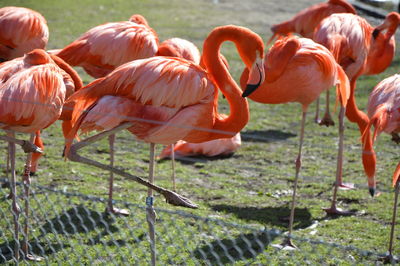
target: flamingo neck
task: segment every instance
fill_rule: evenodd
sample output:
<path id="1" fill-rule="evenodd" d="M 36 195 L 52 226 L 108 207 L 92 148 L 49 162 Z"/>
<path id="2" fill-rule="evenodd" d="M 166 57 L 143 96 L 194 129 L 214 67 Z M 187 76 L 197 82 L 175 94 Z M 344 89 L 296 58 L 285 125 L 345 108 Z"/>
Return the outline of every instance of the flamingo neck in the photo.
<path id="1" fill-rule="evenodd" d="M 246 32 L 237 29 L 232 26 L 219 27 L 219 30 L 212 32 L 204 42 L 203 52 L 203 56 L 205 67 L 215 81 L 221 91 L 225 95 L 230 107 L 230 114 L 226 116 L 222 114 L 217 114 L 213 129 L 214 130 L 211 134 L 209 139 L 228 138 L 232 137 L 244 127 L 249 120 L 249 108 L 247 100 L 241 96 L 241 90 L 230 74 L 225 65 L 220 58 L 220 48 L 223 42 L 228 41 L 234 42 L 240 55 L 242 50 L 241 47 L 242 42 L 245 37 Z"/>

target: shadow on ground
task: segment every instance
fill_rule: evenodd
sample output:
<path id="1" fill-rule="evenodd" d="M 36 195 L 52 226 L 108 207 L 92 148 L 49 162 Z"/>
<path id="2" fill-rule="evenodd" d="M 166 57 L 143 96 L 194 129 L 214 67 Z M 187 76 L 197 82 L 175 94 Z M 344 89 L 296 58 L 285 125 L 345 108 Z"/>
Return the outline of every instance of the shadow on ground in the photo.
<path id="1" fill-rule="evenodd" d="M 209 205 L 215 211 L 221 211 L 227 213 L 231 213 L 240 219 L 248 221 L 255 221 L 267 225 L 267 227 L 277 227 L 285 229 L 287 228 L 289 219 L 288 218 L 290 214 L 290 210 L 289 206 L 269 207 L 260 208 L 258 207 L 241 207 L 229 205 L 222 204 L 218 205 Z M 305 228 L 311 225 L 313 221 L 311 214 L 307 208 L 295 208 L 295 214 L 294 229 L 298 229 Z"/>
<path id="2" fill-rule="evenodd" d="M 235 261 L 244 260 L 248 259 L 255 258 L 258 254 L 263 253 L 267 246 L 275 239 L 277 235 L 271 235 L 266 231 L 257 233 L 241 234 L 237 238 L 233 239 L 228 239 L 217 240 L 210 243 L 204 245 L 194 250 L 193 253 L 197 259 L 206 261 L 212 265 L 217 262 L 219 264 L 234 263 Z"/>
<path id="3" fill-rule="evenodd" d="M 241 137 L 243 141 L 254 142 L 264 142 L 269 143 L 273 142 L 284 141 L 290 138 L 296 137 L 297 135 L 292 133 L 280 131 L 281 130 L 247 130 L 247 131 L 242 132 Z"/>

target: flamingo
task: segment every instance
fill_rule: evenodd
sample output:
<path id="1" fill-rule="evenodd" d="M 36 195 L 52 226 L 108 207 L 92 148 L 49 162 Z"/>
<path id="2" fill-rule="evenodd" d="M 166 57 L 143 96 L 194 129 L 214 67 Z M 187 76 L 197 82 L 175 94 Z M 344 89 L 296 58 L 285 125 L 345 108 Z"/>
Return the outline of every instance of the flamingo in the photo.
<path id="1" fill-rule="evenodd" d="M 159 40 L 157 34 L 149 25 L 147 21 L 142 15 L 135 14 L 130 17 L 129 21 L 116 22 L 103 24 L 95 27 L 91 29 L 63 49 L 53 50 L 50 52 L 63 59 L 72 66 L 81 66 L 91 76 L 95 78 L 103 77 L 119 66 L 130 61 L 159 55 L 166 56 L 176 56 L 185 58 L 199 64 L 200 58 L 200 53 L 197 47 L 189 41 L 179 38 L 173 38 L 163 41 L 159 47 Z M 122 209 L 118 209 L 113 206 L 113 174 L 111 171 L 109 179 L 109 190 L 108 203 L 106 212 L 123 215 L 129 215 L 129 211 Z M 115 135 L 109 135 L 110 159 L 110 165 L 113 166 Z M 175 191 L 175 167 L 174 160 L 172 160 L 172 178 Z M 66 132 L 70 129 L 70 124 L 65 122 L 63 131 Z"/>
<path id="2" fill-rule="evenodd" d="M 324 3 L 319 3 L 302 10 L 289 20 L 272 26 L 271 31 L 273 32 L 273 36 L 269 40 L 268 44 L 276 37 L 280 35 L 287 35 L 293 33 L 299 34 L 303 37 L 310 38 L 312 39 L 316 28 L 323 19 L 335 13 L 347 13 L 356 14 L 356 10 L 354 8 L 350 3 L 345 0 L 329 0 Z M 319 98 L 317 98 L 316 103 L 316 110 L 315 121 L 321 125 L 327 125 L 325 126 L 335 125 L 332 119 L 328 120 L 325 116 L 321 121 L 319 118 Z M 329 107 L 329 91 L 327 91 L 327 110 Z"/>
<path id="3" fill-rule="evenodd" d="M 226 138 L 213 140 L 200 143 L 190 143 L 180 140 L 173 146 L 175 147 L 168 146 L 163 149 L 159 156 L 159 159 L 162 159 L 170 157 L 175 153 L 176 155 L 181 157 L 186 156 L 190 156 L 203 155 L 209 157 L 219 156 L 224 155 L 228 155 L 234 153 L 241 145 L 241 137 L 239 132 L 236 135 L 230 138 Z"/>
<path id="4" fill-rule="evenodd" d="M 22 56 L 26 53 L 36 48 L 45 49 L 48 42 L 49 34 L 49 30 L 45 18 L 38 12 L 30 9 L 21 7 L 8 6 L 0 8 L 0 62 L 11 60 Z M 36 138 L 35 145 L 43 150 L 43 146 L 40 138 Z M 9 158 L 7 154 L 7 168 L 9 168 Z M 33 153 L 35 158 L 36 159 L 40 153 Z"/>
<path id="5" fill-rule="evenodd" d="M 396 74 L 383 80 L 374 88 L 369 97 L 368 104 L 368 116 L 370 119 L 367 125 L 362 138 L 363 142 L 363 151 L 362 158 L 365 172 L 368 178 L 368 183 L 375 184 L 376 156 L 373 147 L 374 142 L 379 135 L 383 132 L 396 136 L 400 131 L 400 74 Z M 394 237 L 394 230 L 396 222 L 396 217 L 398 197 L 400 186 L 400 162 L 394 171 L 392 184 L 395 188 L 395 192 L 393 212 L 391 227 L 389 244 L 387 260 L 391 263 L 394 263 L 394 258 L 392 253 Z M 372 138 L 370 130 L 373 125 L 375 127 Z"/>
<path id="6" fill-rule="evenodd" d="M 307 108 L 321 93 L 327 90 L 332 86 L 337 85 L 337 91 L 341 106 L 339 116 L 339 149 L 338 153 L 336 179 L 340 179 L 343 153 L 343 142 L 344 114 L 349 92 L 349 82 L 342 68 L 338 65 L 330 52 L 323 46 L 314 42 L 310 39 L 306 38 L 298 38 L 294 36 L 289 36 L 278 40 L 270 49 L 266 55 L 264 60 L 264 64 L 260 69 L 265 71 L 266 79 L 257 89 L 253 88 L 248 88 L 244 90 L 243 95 L 257 102 L 269 104 L 278 104 L 292 102 L 299 102 L 302 106 L 302 115 L 299 146 L 299 150 L 296 161 L 296 169 L 290 216 L 289 221 L 289 234 L 281 246 L 286 247 L 295 247 L 291 240 L 293 225 L 297 185 L 301 165 L 302 149 Z M 336 194 L 329 209 L 329 213 L 343 213 L 340 209 L 336 208 Z M 241 81 L 246 80 L 248 75 L 246 69 L 242 74 Z"/>
<path id="7" fill-rule="evenodd" d="M 367 115 L 359 109 L 356 104 L 355 97 L 356 79 L 363 74 L 369 75 L 379 73 L 385 70 L 391 63 L 394 55 L 395 47 L 394 33 L 395 33 L 400 21 L 400 15 L 395 12 L 391 12 L 386 17 L 382 24 L 374 28 L 363 18 L 357 15 L 344 13 L 340 14 L 333 14 L 323 20 L 315 31 L 313 39 L 327 47 L 334 55 L 337 61 L 342 67 L 346 73 L 350 81 L 351 87 L 351 92 L 347 110 L 346 111 L 346 116 L 352 123 L 357 123 L 361 134 L 364 132 L 368 119 Z M 322 124 L 330 124 L 332 120 L 329 111 L 329 106 L 327 106 Z M 386 34 L 382 32 L 386 30 Z"/>
<path id="8" fill-rule="evenodd" d="M 104 78 L 97 79 L 70 97 L 67 102 L 73 102 L 74 106 L 72 117 L 72 128 L 66 140 L 66 153 L 69 159 L 97 166 L 107 170 L 111 168 L 86 158 L 82 159 L 75 151 L 83 146 L 82 141 L 72 145 L 72 141 L 79 129 L 83 133 L 95 130 L 104 130 L 110 134 L 115 134 L 115 130 L 126 128 L 139 139 L 151 143 L 149 178 L 150 184 L 140 181 L 140 183 L 149 187 L 148 196 L 146 203 L 148 207 L 148 219 L 152 244 L 152 249 L 154 252 L 154 228 L 153 191 L 154 151 L 155 143 L 167 145 L 180 140 L 196 143 L 219 138 L 230 137 L 238 132 L 247 124 L 249 117 L 249 108 L 247 100 L 241 97 L 241 91 L 218 56 L 221 44 L 226 41 L 234 42 L 243 61 L 250 70 L 251 76 L 259 78 L 256 83 L 263 79 L 263 72 L 257 68 L 262 62 L 264 45 L 262 39 L 258 35 L 246 28 L 232 25 L 216 27 L 208 36 L 204 42 L 203 51 L 203 61 L 207 70 L 187 60 L 174 57 L 155 57 L 133 61 L 120 66 Z M 230 116 L 219 115 L 217 108 L 218 87 L 230 103 Z M 152 259 L 154 263 L 155 256 L 153 251 Z"/>
<path id="9" fill-rule="evenodd" d="M 303 37 L 312 39 L 313 35 L 315 29 L 322 20 L 330 15 L 334 13 L 349 13 L 356 14 L 356 11 L 352 5 L 345 0 L 329 0 L 324 3 L 320 3 L 316 4 L 304 9 L 299 12 L 292 18 L 288 20 L 278 24 L 273 25 L 271 28 L 273 35 L 268 42 L 269 43 L 276 37 L 280 35 L 287 35 L 293 33 L 299 34 Z"/>
<path id="10" fill-rule="evenodd" d="M 12 208 L 15 226 L 15 259 L 19 260 L 19 224 L 18 219 L 21 212 L 17 202 L 15 172 L 15 142 L 19 143 L 14 137 L 14 132 L 21 132 L 31 134 L 29 143 L 33 143 L 35 138 L 35 133 L 49 126 L 57 120 L 60 116 L 67 91 L 73 89 L 74 83 L 69 74 L 59 67 L 57 63 L 44 50 L 36 49 L 21 57 L 0 64 L 0 128 L 6 131 L 8 135 L 11 169 Z M 22 250 L 26 259 L 38 261 L 42 258 L 29 254 L 28 239 L 29 195 L 29 186 L 31 181 L 29 177 L 31 156 L 28 152 L 23 178 L 24 186 L 25 213 L 26 219 L 24 229 L 24 239 L 22 245 Z M 30 152 L 36 149 L 30 149 Z"/>
<path id="11" fill-rule="evenodd" d="M 41 14 L 31 9 L 20 7 L 9 6 L 7 7 L 0 8 L 0 61 L 7 61 L 22 56 L 26 53 L 36 48 L 45 49 L 48 42 L 49 32 L 46 20 Z"/>

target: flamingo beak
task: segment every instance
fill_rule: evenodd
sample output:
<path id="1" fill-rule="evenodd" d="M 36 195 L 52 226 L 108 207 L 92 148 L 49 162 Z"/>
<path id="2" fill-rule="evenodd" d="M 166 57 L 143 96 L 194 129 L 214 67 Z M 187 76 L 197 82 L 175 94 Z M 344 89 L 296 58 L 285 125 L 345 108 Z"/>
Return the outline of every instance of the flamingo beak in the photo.
<path id="1" fill-rule="evenodd" d="M 381 31 L 381 30 L 377 28 L 376 27 L 373 31 L 372 35 L 374 39 L 376 39 Z"/>
<path id="2" fill-rule="evenodd" d="M 372 197 L 374 197 L 376 192 L 376 188 L 374 187 L 369 187 L 369 192 Z"/>
<path id="3" fill-rule="evenodd" d="M 256 90 L 261 84 L 264 78 L 264 74 L 257 62 L 255 65 L 257 70 L 257 75 L 259 78 L 257 83 L 256 84 L 248 83 L 246 86 L 246 88 L 242 94 L 242 97 L 246 97 L 248 96 Z M 255 75 L 253 74 L 252 74 L 254 67 L 250 73 L 249 81 L 254 79 L 251 77 Z"/>

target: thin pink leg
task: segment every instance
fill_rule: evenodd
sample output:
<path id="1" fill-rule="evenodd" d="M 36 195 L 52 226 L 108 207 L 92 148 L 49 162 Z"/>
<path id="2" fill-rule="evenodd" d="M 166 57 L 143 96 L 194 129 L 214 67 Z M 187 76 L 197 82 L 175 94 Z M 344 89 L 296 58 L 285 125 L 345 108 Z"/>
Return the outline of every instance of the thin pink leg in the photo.
<path id="1" fill-rule="evenodd" d="M 173 187 L 173 191 L 176 191 L 176 183 L 175 178 L 176 180 L 175 167 L 175 159 L 174 144 L 171 144 L 171 158 L 172 174 L 172 179 Z"/>
<path id="2" fill-rule="evenodd" d="M 301 129 L 300 133 L 299 150 L 298 155 L 296 161 L 296 169 L 292 198 L 291 211 L 289 221 L 289 230 L 287 238 L 284 241 L 280 246 L 282 248 L 297 248 L 292 242 L 292 237 L 291 239 L 293 228 L 294 218 L 295 208 L 296 198 L 296 194 L 298 182 L 299 173 L 301 168 L 301 164 L 302 150 L 304 135 L 304 130 L 306 117 L 306 113 L 304 110 L 302 114 Z"/>
<path id="3" fill-rule="evenodd" d="M 394 231 L 395 227 L 397 212 L 397 208 L 398 198 L 400 187 L 400 179 L 398 179 L 396 183 L 395 192 L 394 204 L 393 209 L 393 213 L 391 227 L 389 245 L 388 252 L 388 256 L 385 258 L 391 263 L 396 263 L 397 258 L 394 257 L 392 251 L 393 253 L 393 251 Z"/>
<path id="4" fill-rule="evenodd" d="M 153 202 L 154 200 L 153 195 L 153 191 L 150 187 L 148 190 L 148 195 L 146 199 L 146 217 L 149 227 L 150 242 L 151 254 L 151 259 L 152 265 L 156 265 L 156 245 L 155 247 L 156 242 L 155 229 L 156 213 L 153 207 Z M 154 183 L 154 177 L 155 155 L 155 144 L 151 142 L 150 147 L 150 152 L 149 175 L 149 181 L 150 183 Z"/>
<path id="5" fill-rule="evenodd" d="M 331 116 L 330 111 L 329 90 L 327 90 L 326 93 L 326 109 L 324 115 L 322 119 L 319 123 L 319 125 L 332 126 L 334 125 L 334 122 Z"/>
<path id="6" fill-rule="evenodd" d="M 320 100 L 319 102 L 319 96 L 316 101 L 316 109 L 314 121 L 319 124 L 320 123 L 319 114 L 319 104 Z"/>
<path id="7" fill-rule="evenodd" d="M 354 213 L 349 211 L 344 211 L 339 208 L 336 207 L 337 195 L 338 188 L 341 183 L 342 179 L 343 167 L 343 155 L 344 129 L 344 125 L 345 107 L 341 106 L 339 114 L 339 143 L 337 161 L 336 180 L 335 182 L 333 194 L 331 206 L 330 208 L 324 209 L 327 213 L 327 214 L 334 215 L 350 215 Z"/>
<path id="8" fill-rule="evenodd" d="M 31 183 L 30 174 L 31 162 L 32 154 L 33 153 L 29 152 L 26 159 L 24 170 L 23 178 L 24 190 L 25 212 L 24 237 L 23 235 L 23 237 L 22 250 L 26 259 L 32 261 L 40 261 L 44 259 L 42 257 L 31 254 L 29 254 L 29 246 L 28 242 L 29 234 L 29 205 L 30 187 Z M 35 141 L 36 136 L 35 134 L 31 134 L 30 139 L 30 143 L 34 143 Z"/>
<path id="9" fill-rule="evenodd" d="M 108 205 L 105 212 L 109 212 L 118 215 L 128 216 L 129 215 L 129 211 L 128 210 L 115 208 L 113 205 L 113 190 L 114 174 L 111 170 L 110 172 L 109 183 L 109 194 Z M 114 167 L 114 155 L 115 151 L 114 148 L 115 138 L 115 134 L 111 134 L 113 135 L 108 136 L 109 141 L 110 157 L 110 167 Z"/>
<path id="10" fill-rule="evenodd" d="M 12 204 L 12 213 L 14 221 L 14 241 L 15 239 L 14 256 L 16 261 L 19 261 L 19 252 L 20 248 L 19 237 L 19 216 L 21 212 L 20 208 L 17 201 L 16 183 L 15 168 L 15 159 L 16 147 L 14 142 L 9 142 L 8 144 L 8 148 L 10 160 L 10 171 L 11 175 L 10 184 Z M 13 137 L 14 133 L 9 132 L 8 134 Z"/>

